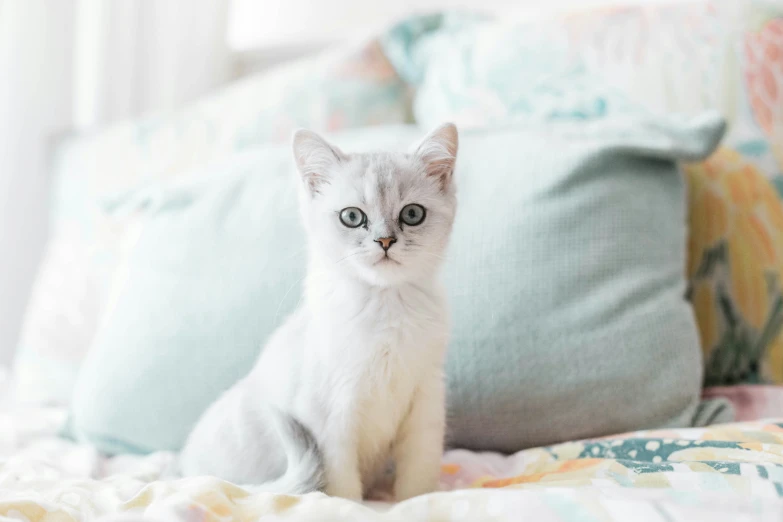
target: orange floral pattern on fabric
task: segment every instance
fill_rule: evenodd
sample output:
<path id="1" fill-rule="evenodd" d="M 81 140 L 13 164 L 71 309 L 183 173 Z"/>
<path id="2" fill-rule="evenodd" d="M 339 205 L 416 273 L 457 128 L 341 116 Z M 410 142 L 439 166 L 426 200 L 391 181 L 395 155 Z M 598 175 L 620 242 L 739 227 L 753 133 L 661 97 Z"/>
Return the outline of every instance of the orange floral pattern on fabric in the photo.
<path id="1" fill-rule="evenodd" d="M 781 292 L 781 274 L 783 270 L 783 205 L 774 187 L 755 166 L 734 150 L 723 147 L 704 162 L 686 165 L 685 170 L 689 184 L 689 213 L 690 227 L 688 273 L 690 280 L 689 295 L 693 304 L 699 327 L 706 364 L 705 382 L 709 385 L 730 384 L 741 382 L 770 382 L 783 383 L 783 296 Z"/>

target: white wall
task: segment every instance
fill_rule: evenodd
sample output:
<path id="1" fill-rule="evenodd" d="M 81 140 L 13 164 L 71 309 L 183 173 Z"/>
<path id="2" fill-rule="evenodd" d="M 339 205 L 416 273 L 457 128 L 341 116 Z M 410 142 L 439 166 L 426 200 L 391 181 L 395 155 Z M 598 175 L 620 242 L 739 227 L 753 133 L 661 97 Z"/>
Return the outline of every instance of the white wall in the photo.
<path id="1" fill-rule="evenodd" d="M 412 13 L 430 12 L 446 9 L 469 9 L 504 16 L 520 16 L 569 9 L 614 4 L 640 4 L 669 3 L 673 0 L 231 0 L 231 15 L 229 21 L 229 43 L 233 49 L 242 50 L 306 44 L 312 42 L 335 42 L 361 31 L 371 32 Z"/>
<path id="2" fill-rule="evenodd" d="M 190 101 L 222 84 L 228 79 L 230 67 L 226 37 L 228 0 L 76 0 L 75 96 L 74 101 L 75 126 L 82 129 L 134 117 L 144 112 L 172 109 Z"/>

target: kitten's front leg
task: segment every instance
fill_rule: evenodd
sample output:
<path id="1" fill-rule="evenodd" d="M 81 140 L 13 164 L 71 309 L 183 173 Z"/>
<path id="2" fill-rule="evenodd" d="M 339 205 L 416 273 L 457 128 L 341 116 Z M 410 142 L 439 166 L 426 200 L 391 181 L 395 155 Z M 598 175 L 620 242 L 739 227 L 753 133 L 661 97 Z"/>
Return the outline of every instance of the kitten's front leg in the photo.
<path id="1" fill-rule="evenodd" d="M 326 484 L 325 493 L 330 496 L 334 496 L 356 501 L 361 501 L 363 490 L 358 464 L 358 459 L 355 451 L 346 451 L 342 450 L 325 452 L 326 478 Z"/>
<path id="2" fill-rule="evenodd" d="M 331 496 L 340 497 L 356 501 L 362 501 L 363 489 L 359 467 L 358 453 L 351 414 L 354 409 L 349 405 L 342 405 L 336 410 L 342 412 L 332 414 L 329 425 L 325 428 L 324 445 L 323 449 L 324 454 L 326 477 L 326 484 L 325 493 Z"/>
<path id="3" fill-rule="evenodd" d="M 440 473 L 444 442 L 445 424 L 445 394 L 442 372 L 438 371 L 426 381 L 422 383 L 413 397 L 411 411 L 402 424 L 394 448 L 394 457 L 396 464 L 396 474 L 394 488 L 395 500 L 400 501 L 437 490 Z"/>

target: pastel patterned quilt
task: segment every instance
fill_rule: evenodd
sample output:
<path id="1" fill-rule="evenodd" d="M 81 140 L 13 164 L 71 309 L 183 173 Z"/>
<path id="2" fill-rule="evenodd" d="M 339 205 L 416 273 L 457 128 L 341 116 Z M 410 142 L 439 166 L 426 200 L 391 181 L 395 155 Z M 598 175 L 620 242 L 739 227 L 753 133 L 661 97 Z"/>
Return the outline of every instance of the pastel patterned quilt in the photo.
<path id="1" fill-rule="evenodd" d="M 240 520 L 441 521 L 519 520 L 567 522 L 670 521 L 783 521 L 783 419 L 739 423 L 709 428 L 640 432 L 598 440 L 566 443 L 551 447 L 528 450 L 509 456 L 454 450 L 444 456 L 441 492 L 391 506 L 380 502 L 359 504 L 315 494 L 300 497 L 266 494 L 253 494 L 229 483 L 206 477 L 167 481 L 158 479 L 173 455 L 161 453 L 143 457 L 122 456 L 110 459 L 100 456 L 94 449 L 57 438 L 54 434 L 63 421 L 64 411 L 39 409 L 0 412 L 0 520 L 47 522 L 106 520 L 197 522 Z"/>

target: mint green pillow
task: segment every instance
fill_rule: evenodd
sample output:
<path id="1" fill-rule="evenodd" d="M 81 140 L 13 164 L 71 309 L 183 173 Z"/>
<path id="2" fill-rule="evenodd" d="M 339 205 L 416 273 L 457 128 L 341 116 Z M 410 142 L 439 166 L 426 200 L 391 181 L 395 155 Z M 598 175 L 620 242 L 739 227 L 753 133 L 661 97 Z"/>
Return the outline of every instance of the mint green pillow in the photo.
<path id="1" fill-rule="evenodd" d="M 687 124 L 669 121 L 618 120 L 584 124 L 566 123 L 463 133 L 456 174 L 460 204 L 444 277 L 451 300 L 453 327 L 448 361 L 449 443 L 454 446 L 507 452 L 560 441 L 645 428 L 699 424 L 727 416 L 720 404 L 698 408 L 702 371 L 697 330 L 691 308 L 684 298 L 686 227 L 684 183 L 674 161 L 702 159 L 716 146 L 723 132 L 723 120 L 711 115 Z M 266 338 L 297 305 L 306 252 L 298 219 L 290 147 L 272 146 L 237 155 L 209 168 L 203 176 L 180 186 L 152 188 L 126 195 L 119 204 L 146 214 L 133 250 L 117 272 L 112 301 L 76 384 L 71 417 L 71 433 L 109 452 L 177 450 L 206 405 L 249 370 Z M 419 128 L 393 127 L 331 136 L 345 151 L 405 147 L 423 133 Z"/>

